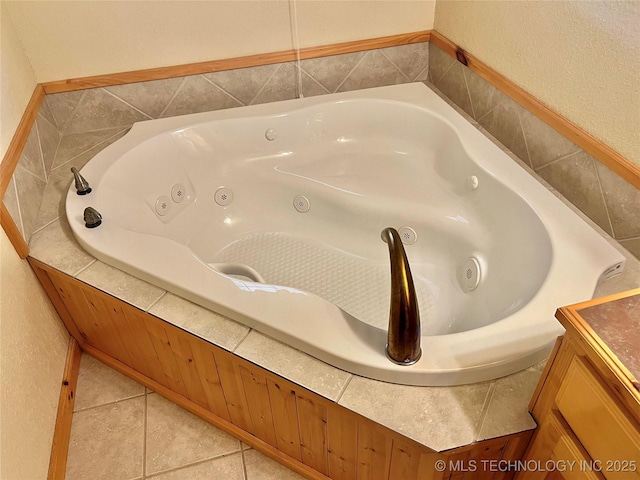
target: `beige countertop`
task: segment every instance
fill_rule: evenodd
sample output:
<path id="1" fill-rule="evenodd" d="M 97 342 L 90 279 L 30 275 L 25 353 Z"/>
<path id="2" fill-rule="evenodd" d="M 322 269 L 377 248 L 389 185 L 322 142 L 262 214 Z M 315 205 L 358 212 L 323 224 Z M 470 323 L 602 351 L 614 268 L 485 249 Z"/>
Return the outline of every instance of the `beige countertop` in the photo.
<path id="1" fill-rule="evenodd" d="M 611 352 L 628 371 L 629 376 L 634 385 L 640 390 L 640 338 L 640 289 L 637 294 L 621 298 L 597 305 L 577 310 L 579 314 L 594 332 L 606 345 Z"/>

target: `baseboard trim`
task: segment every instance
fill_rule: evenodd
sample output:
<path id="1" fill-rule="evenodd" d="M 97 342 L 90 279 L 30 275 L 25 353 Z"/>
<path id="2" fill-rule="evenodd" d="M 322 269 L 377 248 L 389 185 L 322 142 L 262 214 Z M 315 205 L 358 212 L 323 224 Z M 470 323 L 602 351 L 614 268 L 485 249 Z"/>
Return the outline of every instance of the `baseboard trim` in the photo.
<path id="1" fill-rule="evenodd" d="M 297 51 L 292 49 L 283 51 L 202 62 L 102 75 L 83 77 L 43 83 L 42 86 L 47 94 L 57 93 L 89 88 L 101 87 L 186 76 L 242 68 L 260 66 L 297 60 Z M 431 31 L 421 31 L 409 33 L 314 47 L 308 47 L 300 50 L 300 59 L 318 58 L 328 56 L 429 41 Z"/>
<path id="2" fill-rule="evenodd" d="M 77 341 L 72 337 L 70 337 L 59 401 L 50 459 L 48 474 L 48 480 L 64 480 L 65 476 L 71 429 L 72 420 L 81 354 L 81 348 Z"/>

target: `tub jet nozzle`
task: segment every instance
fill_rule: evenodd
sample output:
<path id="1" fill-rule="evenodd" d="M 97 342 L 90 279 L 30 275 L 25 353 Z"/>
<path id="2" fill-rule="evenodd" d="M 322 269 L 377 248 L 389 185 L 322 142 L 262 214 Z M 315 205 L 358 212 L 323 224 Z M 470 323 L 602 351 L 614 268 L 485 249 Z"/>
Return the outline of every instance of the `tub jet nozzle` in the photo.
<path id="1" fill-rule="evenodd" d="M 74 166 L 70 169 L 74 176 L 75 180 L 75 186 L 78 195 L 84 195 L 89 194 L 92 190 L 89 185 L 89 183 L 82 176 Z"/>

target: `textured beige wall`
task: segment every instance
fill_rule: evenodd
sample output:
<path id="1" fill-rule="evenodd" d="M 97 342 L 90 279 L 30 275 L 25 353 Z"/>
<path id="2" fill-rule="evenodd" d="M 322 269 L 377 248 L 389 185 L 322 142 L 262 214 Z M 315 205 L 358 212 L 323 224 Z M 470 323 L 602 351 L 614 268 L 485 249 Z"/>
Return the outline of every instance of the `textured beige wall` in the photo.
<path id="1" fill-rule="evenodd" d="M 57 315 L 26 261 L 19 259 L 4 232 L 0 230 L 0 462 L 0 479 L 31 480 L 46 479 L 58 401 L 68 342 L 68 336 Z M 0 109 L 1 150 L 4 155 L 35 86 L 35 77 L 2 2 L 0 6 L 1 38 L 0 51 Z"/>
<path id="2" fill-rule="evenodd" d="M 640 144 L 638 137 L 640 126 L 640 1 L 507 1 L 479 0 L 463 1 L 437 0 L 435 16 L 435 29 L 498 71 L 552 108 L 604 142 L 634 163 L 640 166 Z"/>
<path id="3" fill-rule="evenodd" d="M 295 4 L 300 47 L 324 45 L 333 43 L 366 39 L 432 29 L 433 25 L 436 0 L 388 0 L 384 1 L 372 0 L 353 0 L 323 1 L 298 0 Z"/>
<path id="4" fill-rule="evenodd" d="M 33 480 L 46 479 L 58 402 L 69 337 L 52 306 L 26 261 L 19 259 L 5 233 L 1 230 L 0 249 L 0 460 L 0 478 L 10 480 Z"/>
<path id="5" fill-rule="evenodd" d="M 3 157 L 14 134 L 17 126 L 23 114 L 36 85 L 35 75 L 27 58 L 10 17 L 6 9 L 5 2 L 0 2 L 0 158 Z"/>
<path id="6" fill-rule="evenodd" d="M 125 1 L 12 1 L 6 2 L 39 82 L 173 65 L 290 49 L 297 43 L 292 22 L 297 13 L 298 37 L 302 46 L 310 46 L 403 33 L 432 28 L 435 0 L 317 1 L 302 0 L 216 1 Z"/>

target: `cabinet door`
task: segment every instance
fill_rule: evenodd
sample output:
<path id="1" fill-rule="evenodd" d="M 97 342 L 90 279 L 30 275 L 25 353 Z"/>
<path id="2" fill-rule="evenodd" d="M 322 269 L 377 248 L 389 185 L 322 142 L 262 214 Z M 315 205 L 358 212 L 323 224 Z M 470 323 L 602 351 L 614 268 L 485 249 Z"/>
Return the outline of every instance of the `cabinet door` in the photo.
<path id="1" fill-rule="evenodd" d="M 557 409 L 591 457 L 601 463 L 600 467 L 607 480 L 640 480 L 640 473 L 637 469 L 640 464 L 640 426 L 619 402 L 611 395 L 611 391 L 597 371 L 588 360 L 576 356 L 572 359 L 555 399 Z"/>
<path id="2" fill-rule="evenodd" d="M 547 415 L 536 433 L 519 469 L 516 480 L 605 480 L 596 469 L 592 460 L 556 411 L 552 411 L 551 415 Z"/>

